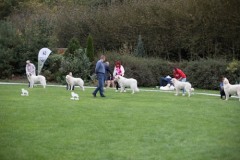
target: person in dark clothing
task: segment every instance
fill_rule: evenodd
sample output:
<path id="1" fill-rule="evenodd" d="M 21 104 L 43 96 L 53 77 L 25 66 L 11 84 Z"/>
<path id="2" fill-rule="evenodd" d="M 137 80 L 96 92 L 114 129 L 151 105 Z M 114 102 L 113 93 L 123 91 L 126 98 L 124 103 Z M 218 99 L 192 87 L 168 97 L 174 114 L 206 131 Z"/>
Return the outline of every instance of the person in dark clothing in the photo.
<path id="1" fill-rule="evenodd" d="M 112 74 L 110 70 L 109 63 L 110 62 L 106 62 L 105 65 L 105 82 L 107 86 L 108 89 L 110 86 L 111 84 L 113 88 L 114 86 L 114 79 Z"/>
<path id="2" fill-rule="evenodd" d="M 97 76 L 98 81 L 98 85 L 97 87 L 92 94 L 95 98 L 98 91 L 100 92 L 100 96 L 103 97 L 105 97 L 104 93 L 103 95 L 104 90 L 104 86 L 105 74 L 105 66 L 104 62 L 105 60 L 105 56 L 103 55 L 101 55 L 100 60 L 97 61 L 95 69 L 95 72 Z"/>
<path id="3" fill-rule="evenodd" d="M 162 86 L 166 86 L 168 84 L 172 85 L 171 80 L 172 79 L 169 75 L 165 77 L 161 77 L 160 80 L 160 88 Z"/>

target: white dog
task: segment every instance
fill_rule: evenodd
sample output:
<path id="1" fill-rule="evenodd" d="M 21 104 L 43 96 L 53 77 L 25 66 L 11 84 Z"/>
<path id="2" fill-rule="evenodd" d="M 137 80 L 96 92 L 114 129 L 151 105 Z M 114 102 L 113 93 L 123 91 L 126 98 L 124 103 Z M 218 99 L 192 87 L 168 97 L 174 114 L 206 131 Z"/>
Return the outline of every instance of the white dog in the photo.
<path id="1" fill-rule="evenodd" d="M 28 96 L 29 94 L 30 93 L 26 90 L 22 88 L 21 90 L 22 92 L 21 96 Z"/>
<path id="2" fill-rule="evenodd" d="M 172 78 L 172 80 L 171 80 L 174 85 L 174 86 L 176 90 L 176 94 L 174 95 L 178 95 L 179 91 L 183 89 L 188 93 L 188 97 L 190 97 L 193 90 L 194 92 L 194 90 L 195 89 L 191 88 L 191 84 L 188 82 L 182 82 L 176 79 L 177 78 Z"/>
<path id="3" fill-rule="evenodd" d="M 79 100 L 79 95 L 77 93 L 71 92 L 71 97 L 72 95 L 71 99 L 74 100 Z"/>
<path id="4" fill-rule="evenodd" d="M 68 85 L 68 90 L 73 90 L 73 86 L 80 86 L 84 92 L 84 81 L 80 78 L 75 78 L 69 75 L 66 75 L 66 81 Z"/>
<path id="5" fill-rule="evenodd" d="M 225 101 L 226 100 L 230 99 L 229 98 L 230 93 L 232 95 L 237 94 L 238 98 L 239 96 L 239 102 L 240 100 L 240 85 L 238 84 L 232 85 L 230 84 L 228 79 L 226 78 L 224 78 L 223 82 L 223 86 L 226 97 Z"/>
<path id="6" fill-rule="evenodd" d="M 168 91 L 172 91 L 176 88 L 175 87 L 169 84 L 165 85 L 167 86 L 162 86 L 161 85 L 160 90 Z"/>
<path id="7" fill-rule="evenodd" d="M 134 93 L 139 91 L 139 90 L 137 86 L 137 80 L 132 78 L 128 78 L 130 79 L 120 76 L 121 75 L 117 75 L 116 77 L 115 75 L 115 80 L 118 82 L 121 87 L 121 92 L 123 92 L 125 87 L 130 87 L 132 91 L 132 94 L 134 94 Z"/>
<path id="8" fill-rule="evenodd" d="M 43 87 L 44 89 L 46 86 L 46 78 L 44 76 L 40 75 L 37 76 L 29 74 L 27 75 L 30 82 L 30 88 L 33 88 L 33 85 L 37 83 L 40 83 Z"/>

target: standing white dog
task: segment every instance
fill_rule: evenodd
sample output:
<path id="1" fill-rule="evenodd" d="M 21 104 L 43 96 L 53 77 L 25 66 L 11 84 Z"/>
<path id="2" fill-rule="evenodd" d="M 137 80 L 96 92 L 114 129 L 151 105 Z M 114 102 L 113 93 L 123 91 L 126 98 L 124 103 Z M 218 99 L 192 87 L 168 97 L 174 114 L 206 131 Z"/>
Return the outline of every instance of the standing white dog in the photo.
<path id="1" fill-rule="evenodd" d="M 44 89 L 46 86 L 46 78 L 44 76 L 40 75 L 37 76 L 29 74 L 27 75 L 30 82 L 30 88 L 33 88 L 33 85 L 37 83 L 40 83 L 43 87 Z"/>
<path id="2" fill-rule="evenodd" d="M 240 102 L 240 85 L 238 84 L 232 85 L 230 84 L 228 79 L 226 78 L 224 78 L 223 82 L 223 86 L 226 97 L 225 101 L 226 100 L 230 99 L 229 98 L 230 93 L 232 95 L 237 94 L 237 95 L 239 99 Z"/>
<path id="3" fill-rule="evenodd" d="M 132 91 L 132 94 L 134 94 L 134 93 L 139 91 L 138 87 L 137 86 L 137 80 L 132 78 L 128 78 L 130 79 L 120 76 L 121 75 L 117 75 L 116 77 L 115 75 L 115 81 L 116 79 L 121 87 L 121 92 L 123 92 L 125 87 L 130 87 Z"/>
<path id="4" fill-rule="evenodd" d="M 71 90 L 73 89 L 73 86 L 80 86 L 84 92 L 85 89 L 84 88 L 84 81 L 80 78 L 75 78 L 69 75 L 66 75 L 66 81 L 68 85 L 68 89 Z"/>
<path id="5" fill-rule="evenodd" d="M 182 82 L 176 79 L 177 78 L 172 78 L 171 82 L 173 83 L 176 90 L 176 94 L 174 95 L 178 95 L 180 90 L 185 89 L 185 90 L 188 94 L 188 97 L 190 97 L 192 92 L 194 89 L 192 88 L 190 83 L 188 82 Z"/>

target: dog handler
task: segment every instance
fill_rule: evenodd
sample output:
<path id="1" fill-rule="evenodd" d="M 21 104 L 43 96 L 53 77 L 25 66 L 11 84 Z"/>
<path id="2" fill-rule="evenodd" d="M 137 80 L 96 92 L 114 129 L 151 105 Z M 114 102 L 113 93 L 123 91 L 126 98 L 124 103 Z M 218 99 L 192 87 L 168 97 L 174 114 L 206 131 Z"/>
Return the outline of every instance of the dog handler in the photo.
<path id="1" fill-rule="evenodd" d="M 103 95 L 104 89 L 102 88 L 104 88 L 105 72 L 105 66 L 104 62 L 105 60 L 105 56 L 103 55 L 101 55 L 100 60 L 97 61 L 95 69 L 95 72 L 97 76 L 98 81 L 98 85 L 97 87 L 92 94 L 95 98 L 98 91 L 100 92 L 100 96 L 103 97 L 105 97 L 104 93 Z"/>
<path id="2" fill-rule="evenodd" d="M 26 63 L 26 73 L 29 83 L 29 88 L 30 86 L 30 82 L 29 75 L 33 75 L 36 76 L 36 69 L 34 64 L 29 61 L 31 60 L 27 60 Z"/>
<path id="3" fill-rule="evenodd" d="M 174 66 L 173 73 L 174 78 L 175 78 L 180 81 L 182 82 L 186 82 L 187 78 L 186 75 L 181 69 L 175 67 Z M 185 91 L 183 88 L 183 95 L 185 95 Z"/>
<path id="4" fill-rule="evenodd" d="M 122 66 L 120 61 L 116 61 L 115 64 L 114 70 L 113 73 L 113 77 L 118 76 L 116 75 L 124 76 L 125 71 L 123 66 Z M 119 83 L 116 81 L 115 80 L 116 86 L 116 93 L 120 87 Z"/>

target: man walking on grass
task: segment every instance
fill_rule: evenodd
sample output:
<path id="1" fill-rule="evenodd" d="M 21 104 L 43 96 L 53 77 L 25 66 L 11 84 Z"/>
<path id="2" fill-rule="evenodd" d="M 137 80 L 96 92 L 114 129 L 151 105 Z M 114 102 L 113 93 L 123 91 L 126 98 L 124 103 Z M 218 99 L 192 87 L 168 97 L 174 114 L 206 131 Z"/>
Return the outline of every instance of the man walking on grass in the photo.
<path id="1" fill-rule="evenodd" d="M 104 86 L 105 74 L 105 66 L 104 62 L 105 60 L 105 56 L 103 55 L 101 55 L 100 60 L 97 61 L 95 69 L 95 72 L 97 76 L 98 81 L 98 85 L 97 87 L 92 94 L 95 98 L 98 91 L 100 92 L 100 96 L 103 97 L 105 97 L 104 93 L 103 95 L 104 90 Z"/>

